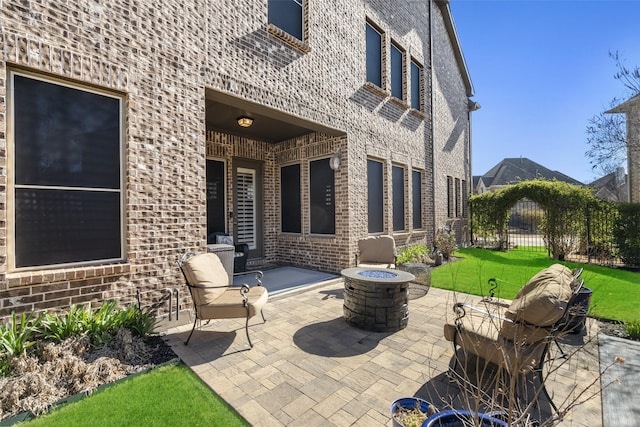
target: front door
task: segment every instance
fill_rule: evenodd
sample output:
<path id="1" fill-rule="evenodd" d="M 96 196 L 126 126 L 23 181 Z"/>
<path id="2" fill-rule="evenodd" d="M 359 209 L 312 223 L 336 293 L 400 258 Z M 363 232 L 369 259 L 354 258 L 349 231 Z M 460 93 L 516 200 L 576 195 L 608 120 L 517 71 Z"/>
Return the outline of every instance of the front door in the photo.
<path id="1" fill-rule="evenodd" d="M 234 218 L 235 241 L 239 243 L 248 243 L 250 250 L 249 258 L 260 258 L 264 256 L 263 251 L 263 218 L 262 163 L 243 159 L 234 159 L 234 209 L 235 213 Z"/>

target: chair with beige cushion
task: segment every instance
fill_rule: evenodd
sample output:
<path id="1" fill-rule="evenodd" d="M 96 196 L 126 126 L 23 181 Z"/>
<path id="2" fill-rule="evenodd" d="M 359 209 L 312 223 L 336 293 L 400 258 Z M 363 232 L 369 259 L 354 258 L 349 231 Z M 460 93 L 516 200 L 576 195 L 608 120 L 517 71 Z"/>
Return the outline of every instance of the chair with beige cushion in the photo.
<path id="1" fill-rule="evenodd" d="M 503 313 L 496 312 L 495 307 L 504 308 L 488 303 L 482 308 L 463 303 L 455 303 L 454 308 L 457 317 L 454 322 L 445 324 L 444 329 L 444 337 L 453 343 L 455 353 L 460 347 L 464 354 L 472 354 L 496 365 L 510 375 L 525 375 L 531 372 L 537 372 L 541 389 L 556 412 L 556 407 L 545 389 L 542 371 L 550 345 L 565 331 L 571 305 L 580 292 L 583 281 L 578 279 L 579 274 L 560 264 L 554 264 L 538 273 L 526 283 Z M 458 361 L 456 353 L 451 371 L 455 374 Z"/>
<path id="2" fill-rule="evenodd" d="M 248 327 L 249 319 L 260 313 L 264 322 L 266 320 L 262 311 L 268 299 L 268 292 L 261 284 L 262 272 L 256 272 L 257 285 L 251 286 L 244 284 L 238 287 L 233 287 L 230 278 L 217 255 L 210 253 L 197 254 L 191 253 L 185 253 L 177 262 L 183 274 L 192 297 L 196 314 L 192 330 L 184 345 L 188 344 L 198 321 L 217 319 L 246 318 L 245 328 L 250 347 L 253 347 L 249 334 Z"/>
<path id="3" fill-rule="evenodd" d="M 396 260 L 396 252 L 395 241 L 392 236 L 384 235 L 379 236 L 371 236 L 358 241 L 358 252 L 355 256 L 355 261 L 356 267 L 391 268 L 395 268 Z"/>

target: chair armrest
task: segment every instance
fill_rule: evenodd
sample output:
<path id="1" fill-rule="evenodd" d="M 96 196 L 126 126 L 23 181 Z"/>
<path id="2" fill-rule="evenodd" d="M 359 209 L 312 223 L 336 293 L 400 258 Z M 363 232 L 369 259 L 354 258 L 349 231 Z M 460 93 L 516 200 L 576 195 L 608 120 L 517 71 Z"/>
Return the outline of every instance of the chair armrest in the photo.
<path id="1" fill-rule="evenodd" d="M 473 311 L 478 312 L 486 316 L 514 324 L 515 322 L 511 319 L 508 318 L 478 307 L 476 307 L 470 304 L 464 303 L 456 303 L 454 306 L 454 311 L 458 316 L 456 320 L 462 319 L 466 314 L 466 309 L 469 309 Z"/>
<path id="2" fill-rule="evenodd" d="M 359 263 L 359 254 L 357 253 L 353 254 L 355 255 L 355 266 L 357 267 Z"/>
<path id="3" fill-rule="evenodd" d="M 244 276 L 248 275 L 255 274 L 256 287 L 257 286 L 262 286 L 262 279 L 264 275 L 263 271 L 258 270 L 254 270 L 256 271 L 251 271 L 238 273 L 234 273 L 233 276 L 234 277 Z M 241 284 L 244 286 L 245 285 L 250 287 L 251 285 L 245 283 Z"/>

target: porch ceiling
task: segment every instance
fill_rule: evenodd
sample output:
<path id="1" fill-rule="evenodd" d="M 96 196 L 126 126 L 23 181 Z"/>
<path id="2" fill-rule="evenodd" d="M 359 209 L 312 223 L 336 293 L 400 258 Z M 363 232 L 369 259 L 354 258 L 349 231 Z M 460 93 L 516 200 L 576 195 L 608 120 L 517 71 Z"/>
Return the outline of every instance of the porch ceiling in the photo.
<path id="1" fill-rule="evenodd" d="M 315 132 L 321 132 L 333 135 L 343 135 L 343 132 L 291 115 L 254 103 L 235 97 L 208 89 L 206 93 L 206 123 L 207 129 L 220 131 L 234 135 L 275 143 Z M 247 128 L 240 127 L 237 122 L 237 117 L 246 116 L 254 119 L 253 124 Z"/>

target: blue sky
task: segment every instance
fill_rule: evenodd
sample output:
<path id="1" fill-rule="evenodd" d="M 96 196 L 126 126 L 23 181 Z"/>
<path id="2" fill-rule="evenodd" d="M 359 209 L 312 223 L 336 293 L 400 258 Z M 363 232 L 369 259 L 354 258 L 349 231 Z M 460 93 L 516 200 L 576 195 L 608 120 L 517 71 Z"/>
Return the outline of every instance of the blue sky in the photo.
<path id="1" fill-rule="evenodd" d="M 612 97 L 628 98 L 629 94 L 622 84 L 613 78 L 617 68 L 608 53 L 619 51 L 628 67 L 640 66 L 640 0 L 451 0 L 451 10 L 475 91 L 474 99 L 483 107 L 472 114 L 472 167 L 474 175 L 482 175 L 505 157 L 526 157 L 550 169 L 559 171 L 586 184 L 599 177 L 599 172 L 593 171 L 584 153 L 588 150 L 585 131 L 590 118 L 608 107 Z"/>

